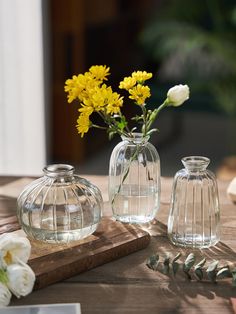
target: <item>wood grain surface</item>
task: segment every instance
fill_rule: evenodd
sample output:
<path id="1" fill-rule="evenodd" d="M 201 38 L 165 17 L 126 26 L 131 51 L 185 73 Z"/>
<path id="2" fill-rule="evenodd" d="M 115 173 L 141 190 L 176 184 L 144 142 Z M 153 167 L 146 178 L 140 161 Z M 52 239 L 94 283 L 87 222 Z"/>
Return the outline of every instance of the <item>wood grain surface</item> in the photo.
<path id="1" fill-rule="evenodd" d="M 129 225 L 124 225 L 111 219 L 107 219 L 103 218 L 96 232 L 92 235 L 83 240 L 66 245 L 58 245 L 46 244 L 36 241 L 31 241 L 32 247 L 32 252 L 29 263 L 36 275 L 35 289 L 43 288 L 53 283 L 58 282 L 71 277 L 85 271 L 112 261 L 121 257 L 126 256 L 134 252 L 147 247 L 150 241 L 150 237 L 149 233 L 137 227 Z"/>
<path id="2" fill-rule="evenodd" d="M 188 250 L 176 248 L 169 242 L 166 236 L 166 225 L 169 212 L 169 206 L 172 178 L 162 178 L 162 184 L 161 207 L 156 218 L 152 223 L 142 226 L 142 228 L 150 233 L 151 237 L 150 245 L 145 249 L 82 273 L 67 280 L 36 291 L 24 298 L 12 300 L 12 305 L 50 303 L 77 302 L 81 303 L 82 313 L 154 313 L 233 313 L 233 308 L 229 299 L 236 297 L 236 289 L 231 286 L 230 279 L 223 280 L 216 285 L 205 281 L 201 282 L 194 281 L 190 282 L 183 277 L 171 278 L 158 272 L 154 272 L 145 266 L 147 257 L 156 252 L 162 255 L 167 252 L 173 255 L 181 250 L 183 257 L 188 254 Z M 209 249 L 199 250 L 195 252 L 199 257 L 203 255 L 210 259 L 214 258 L 222 261 L 236 263 L 236 205 L 226 198 L 226 189 L 229 182 L 218 181 L 219 188 L 221 209 L 221 242 L 216 246 Z M 90 181 L 99 186 L 102 191 L 105 202 L 105 216 L 111 216 L 107 192 L 107 177 L 86 176 Z M 1 208 L 0 217 L 4 219 L 11 216 L 14 211 L 13 200 L 7 201 L 7 196 L 2 195 L 5 205 Z M 2 183 L 8 185 L 11 180 L 7 179 Z M 19 185 L 19 190 L 23 187 Z"/>

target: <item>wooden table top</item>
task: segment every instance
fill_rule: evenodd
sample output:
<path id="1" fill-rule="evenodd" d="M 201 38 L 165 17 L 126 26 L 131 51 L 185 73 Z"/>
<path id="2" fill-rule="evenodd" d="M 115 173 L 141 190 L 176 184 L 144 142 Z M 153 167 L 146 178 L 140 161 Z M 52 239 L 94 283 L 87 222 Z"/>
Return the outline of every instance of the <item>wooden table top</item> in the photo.
<path id="1" fill-rule="evenodd" d="M 162 178 L 162 184 L 161 207 L 154 222 L 143 227 L 152 235 L 150 244 L 147 248 L 71 278 L 65 281 L 34 292 L 28 296 L 18 300 L 14 299 L 12 305 L 80 302 L 83 313 L 187 313 L 233 313 L 230 301 L 230 297 L 236 297 L 236 288 L 232 288 L 231 282 L 227 279 L 215 284 L 207 282 L 191 282 L 182 278 L 174 280 L 158 272 L 154 272 L 145 265 L 147 258 L 154 253 L 164 254 L 164 252 L 169 252 L 173 255 L 181 251 L 185 256 L 189 253 L 185 250 L 177 248 L 170 244 L 166 236 L 166 225 L 169 212 L 169 206 L 172 178 Z M 228 182 L 218 182 L 221 207 L 221 242 L 214 247 L 198 253 L 210 259 L 222 259 L 236 263 L 236 205 L 226 198 L 226 190 Z M 28 178 L 0 177 L 0 232 L 11 231 L 10 227 L 17 223 L 14 217 L 16 208 L 16 197 L 25 185 L 32 179 Z M 105 203 L 104 215 L 111 216 L 111 211 L 108 203 L 107 184 L 107 176 L 83 176 L 95 184 L 101 189 Z"/>

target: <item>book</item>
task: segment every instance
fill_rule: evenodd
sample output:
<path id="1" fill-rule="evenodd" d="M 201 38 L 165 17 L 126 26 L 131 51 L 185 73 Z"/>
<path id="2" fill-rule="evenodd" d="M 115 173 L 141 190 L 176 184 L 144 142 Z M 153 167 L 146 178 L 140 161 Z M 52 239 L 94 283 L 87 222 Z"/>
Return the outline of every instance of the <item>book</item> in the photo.
<path id="1" fill-rule="evenodd" d="M 66 304 L 62 303 L 64 304 L 43 304 L 37 305 L 17 306 L 12 306 L 0 308 L 0 314 L 52 314 L 81 314 L 81 308 L 79 303 L 70 303 Z"/>

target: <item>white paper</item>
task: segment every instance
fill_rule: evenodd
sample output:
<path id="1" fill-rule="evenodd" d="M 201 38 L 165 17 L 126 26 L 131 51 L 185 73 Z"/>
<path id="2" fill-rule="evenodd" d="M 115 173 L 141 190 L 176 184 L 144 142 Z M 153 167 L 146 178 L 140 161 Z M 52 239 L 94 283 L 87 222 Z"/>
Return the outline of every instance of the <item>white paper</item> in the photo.
<path id="1" fill-rule="evenodd" d="M 72 303 L 68 304 L 56 304 L 40 305 L 20 306 L 12 306 L 8 307 L 0 308 L 0 314 L 66 314 L 81 314 L 81 308 L 79 303 Z"/>

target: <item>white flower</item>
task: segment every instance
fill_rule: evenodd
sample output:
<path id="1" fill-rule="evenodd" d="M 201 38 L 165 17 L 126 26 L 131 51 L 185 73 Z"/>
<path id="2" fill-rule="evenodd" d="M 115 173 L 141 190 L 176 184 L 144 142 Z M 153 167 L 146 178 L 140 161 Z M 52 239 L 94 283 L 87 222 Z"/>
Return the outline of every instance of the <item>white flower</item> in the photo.
<path id="1" fill-rule="evenodd" d="M 30 255 L 31 250 L 31 246 L 29 241 L 28 239 L 23 237 L 19 237 L 18 235 L 7 233 L 6 233 L 0 236 L 0 258 L 1 258 L 0 262 L 2 263 L 2 267 L 5 267 L 13 263 L 17 263 L 19 260 L 25 263 L 27 263 L 28 260 Z"/>
<path id="2" fill-rule="evenodd" d="M 12 296 L 10 291 L 9 290 L 4 284 L 0 282 L 0 307 L 7 306 L 9 305 L 11 299 L 11 295 Z"/>
<path id="3" fill-rule="evenodd" d="M 182 105 L 188 98 L 189 100 L 189 95 L 190 93 L 188 85 L 184 85 L 180 84 L 181 85 L 177 85 L 169 89 L 168 93 L 167 94 L 167 98 L 169 105 L 175 106 L 176 107 Z"/>
<path id="4" fill-rule="evenodd" d="M 25 296 L 32 292 L 35 280 L 35 275 L 31 268 L 26 264 L 22 263 L 20 264 L 12 264 L 7 267 L 7 272 L 8 280 L 7 285 L 11 292 L 18 298 L 22 297 L 20 296 Z"/>

